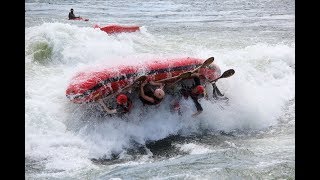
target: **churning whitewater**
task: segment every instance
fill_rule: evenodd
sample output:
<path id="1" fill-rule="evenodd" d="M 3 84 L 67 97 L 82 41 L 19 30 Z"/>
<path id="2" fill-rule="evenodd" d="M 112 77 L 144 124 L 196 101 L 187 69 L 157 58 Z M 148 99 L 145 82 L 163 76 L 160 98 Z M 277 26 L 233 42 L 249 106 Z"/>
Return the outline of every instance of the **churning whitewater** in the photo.
<path id="1" fill-rule="evenodd" d="M 294 2 L 273 0 L 253 1 L 219 0 L 211 2 L 203 1 L 141 1 L 137 2 L 115 1 L 33 1 L 27 0 L 25 4 L 25 135 L 25 171 L 26 179 L 226 179 L 294 179 L 295 167 L 295 66 Z M 125 118 L 111 117 L 105 114 L 98 103 L 78 104 L 72 103 L 66 96 L 66 90 L 73 76 L 79 72 L 129 65 L 143 65 L 152 60 L 162 60 L 189 57 L 204 59 L 215 57 L 214 62 L 224 71 L 234 68 L 235 74 L 231 77 L 219 80 L 216 84 L 229 101 L 199 100 L 204 111 L 196 117 L 190 117 L 195 110 L 191 99 L 181 101 L 182 115 L 170 112 L 170 99 L 166 97 L 159 107 L 146 108 L 139 102 L 135 103 L 132 112 Z M 140 26 L 140 31 L 127 33 L 108 34 L 92 26 L 96 24 L 101 25 L 113 24 L 136 25 Z M 66 18 L 71 8 L 80 16 L 90 21 L 71 21 Z M 209 96 L 212 90 L 208 87 Z"/>

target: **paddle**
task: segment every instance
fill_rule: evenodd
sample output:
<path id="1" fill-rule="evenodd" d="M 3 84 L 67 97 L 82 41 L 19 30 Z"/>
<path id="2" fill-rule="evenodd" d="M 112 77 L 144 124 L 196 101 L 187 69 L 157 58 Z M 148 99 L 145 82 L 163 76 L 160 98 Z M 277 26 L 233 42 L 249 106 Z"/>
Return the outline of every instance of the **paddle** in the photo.
<path id="1" fill-rule="evenodd" d="M 191 72 L 193 73 L 199 70 L 200 69 L 205 67 L 209 65 L 214 61 L 214 57 L 211 57 L 209 58 L 202 63 L 202 65 L 201 65 L 192 71 Z"/>
<path id="2" fill-rule="evenodd" d="M 109 99 L 119 94 L 120 93 L 124 92 L 129 91 L 131 87 L 146 80 L 147 78 L 147 76 L 143 75 L 141 76 L 136 79 L 130 84 L 125 87 L 119 91 L 113 93 L 108 95 L 108 96 L 102 98 Z"/>
<path id="3" fill-rule="evenodd" d="M 174 82 L 167 87 L 172 87 L 174 85 L 178 82 L 182 80 L 183 79 L 190 77 L 192 74 L 196 72 L 202 68 L 203 68 L 209 65 L 214 61 L 214 57 L 211 57 L 206 60 L 198 67 L 192 71 L 186 72 L 180 75 L 181 76 L 177 78 L 180 78 L 178 79 Z"/>
<path id="4" fill-rule="evenodd" d="M 168 84 L 168 88 L 172 87 L 174 85 L 178 82 L 182 80 L 183 79 L 190 77 L 192 74 L 191 72 L 186 72 L 182 74 L 181 73 L 178 79 L 169 85 Z"/>
<path id="5" fill-rule="evenodd" d="M 78 16 L 80 17 L 77 17 L 78 20 L 89 21 L 89 19 L 85 18 Z"/>
<path id="6" fill-rule="evenodd" d="M 121 90 L 122 91 L 127 91 L 128 90 L 133 86 L 146 80 L 147 78 L 147 76 L 145 75 L 143 75 L 139 77 L 133 81 L 133 83 L 128 85 Z"/>
<path id="7" fill-rule="evenodd" d="M 155 82 L 160 83 L 167 82 L 165 81 L 170 81 L 175 79 L 182 78 L 182 79 L 187 78 L 191 76 L 192 72 L 188 71 L 190 72 L 185 72 L 177 76 L 172 77 L 156 81 Z"/>
<path id="8" fill-rule="evenodd" d="M 157 81 L 155 82 L 160 82 L 160 83 L 173 80 L 175 79 L 179 79 L 172 84 L 174 84 L 183 79 L 188 78 L 195 72 L 199 70 L 201 68 L 203 68 L 209 65 L 214 61 L 214 57 L 211 57 L 206 60 L 198 67 L 192 71 L 185 72 L 177 76 L 172 77 L 164 79 Z"/>
<path id="9" fill-rule="evenodd" d="M 218 81 L 219 79 L 223 78 L 227 78 L 233 75 L 235 72 L 233 69 L 228 69 L 230 70 L 227 70 L 218 78 L 212 81 L 210 81 L 210 83 L 214 83 Z"/>
<path id="10" fill-rule="evenodd" d="M 230 70 L 227 70 L 218 78 L 210 82 L 212 84 L 213 90 L 213 96 L 214 98 L 218 98 L 216 94 L 215 96 L 215 93 L 216 91 L 219 96 L 224 96 L 217 87 L 215 83 L 220 79 L 223 78 L 227 78 L 233 75 L 236 72 L 232 69 L 228 69 Z"/>

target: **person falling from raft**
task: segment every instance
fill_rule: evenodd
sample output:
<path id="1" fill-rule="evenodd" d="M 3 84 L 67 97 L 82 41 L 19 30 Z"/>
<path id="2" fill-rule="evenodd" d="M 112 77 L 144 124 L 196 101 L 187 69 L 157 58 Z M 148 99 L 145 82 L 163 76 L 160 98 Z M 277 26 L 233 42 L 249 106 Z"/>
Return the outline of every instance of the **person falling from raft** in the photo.
<path id="1" fill-rule="evenodd" d="M 196 73 L 192 74 L 194 82 L 193 86 L 190 87 L 182 85 L 182 89 L 180 91 L 182 95 L 185 99 L 188 99 L 189 95 L 193 101 L 196 107 L 197 110 L 198 111 L 191 115 L 194 117 L 199 114 L 203 111 L 203 109 L 200 103 L 199 104 L 199 99 L 203 97 L 207 97 L 207 94 L 204 87 L 200 84 L 199 73 Z"/>
<path id="2" fill-rule="evenodd" d="M 72 19 L 80 18 L 80 16 L 76 17 L 74 14 L 74 10 L 72 9 L 71 9 L 68 16 L 70 21 Z"/>
<path id="3" fill-rule="evenodd" d="M 151 81 L 145 80 L 142 84 L 141 82 L 139 98 L 142 101 L 143 105 L 156 105 L 158 104 L 164 99 L 165 93 L 163 89 L 164 88 L 164 84 L 162 83 Z"/>
<path id="4" fill-rule="evenodd" d="M 179 91 L 180 94 L 186 99 L 188 99 L 189 96 L 192 99 L 196 107 L 197 111 L 198 112 L 193 113 L 192 116 L 193 117 L 197 116 L 199 114 L 204 110 L 199 102 L 199 99 L 203 97 L 208 98 L 208 96 L 205 89 L 203 85 L 202 86 L 200 80 L 199 75 L 200 77 L 199 70 L 201 69 L 197 69 L 197 70 L 190 72 L 192 73 L 190 77 L 193 77 L 193 84 L 190 86 L 186 85 L 188 84 L 185 82 L 189 80 L 183 80 L 180 82 L 181 86 L 181 88 Z M 175 100 L 172 106 L 175 110 L 179 110 L 180 112 L 180 107 L 179 102 Z"/>
<path id="5" fill-rule="evenodd" d="M 117 104 L 115 108 L 113 109 L 108 108 L 105 104 L 102 99 L 99 99 L 98 101 L 100 104 L 108 114 L 117 114 L 121 116 L 125 114 L 130 112 L 133 106 L 132 101 L 128 96 L 123 93 L 121 93 L 117 95 L 116 100 Z"/>

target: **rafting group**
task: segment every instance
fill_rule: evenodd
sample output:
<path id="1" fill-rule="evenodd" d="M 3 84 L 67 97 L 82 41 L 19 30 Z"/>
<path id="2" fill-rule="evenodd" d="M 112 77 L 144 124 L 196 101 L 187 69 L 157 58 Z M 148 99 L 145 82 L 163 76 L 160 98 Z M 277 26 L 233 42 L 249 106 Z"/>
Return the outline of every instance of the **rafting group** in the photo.
<path id="1" fill-rule="evenodd" d="M 139 98 L 144 106 L 159 106 L 162 101 L 165 98 L 166 94 L 169 90 L 165 88 L 166 84 L 160 82 L 150 81 L 146 78 L 145 80 L 141 82 L 139 89 Z M 193 77 L 194 83 L 190 86 L 179 86 L 181 87 L 179 91 L 180 95 L 181 95 L 187 99 L 189 97 L 192 99 L 196 107 L 197 112 L 192 115 L 195 116 L 199 114 L 204 110 L 199 102 L 199 98 L 207 97 L 207 95 L 204 86 L 200 84 L 199 72 L 192 72 L 191 76 Z M 108 114 L 113 114 L 117 113 L 121 116 L 126 113 L 129 113 L 133 107 L 133 103 L 131 97 L 130 99 L 130 94 L 122 92 L 117 95 L 115 99 L 116 103 L 116 107 L 112 109 L 108 108 L 103 101 L 103 99 L 99 99 L 98 101 L 104 109 Z M 179 101 L 173 101 L 171 105 L 172 110 L 176 111 L 181 114 Z M 177 82 L 173 83 L 178 87 Z M 181 80 L 182 84 L 185 82 Z"/>
<path id="2" fill-rule="evenodd" d="M 69 86 L 66 93 L 68 98 L 75 103 L 99 103 L 105 112 L 110 115 L 116 115 L 122 117 L 126 114 L 130 113 L 135 106 L 133 105 L 139 101 L 143 104 L 143 107 L 150 106 L 160 106 L 166 97 L 170 95 L 170 111 L 181 114 L 180 102 L 182 98 L 186 99 L 191 98 L 197 111 L 192 114 L 193 118 L 204 110 L 200 103 L 201 98 L 209 99 L 206 88 L 207 84 L 212 84 L 213 90 L 212 96 L 216 99 L 225 98 L 216 85 L 218 79 L 233 76 L 234 70 L 230 69 L 221 74 L 220 68 L 216 64 L 212 64 L 215 58 L 211 57 L 203 62 L 199 59 L 189 58 L 176 59 L 172 61 L 154 62 L 148 67 L 144 74 L 139 73 L 134 69 L 127 67 L 115 70 L 114 68 L 92 73 L 87 73 L 91 75 L 80 74 L 76 76 Z"/>

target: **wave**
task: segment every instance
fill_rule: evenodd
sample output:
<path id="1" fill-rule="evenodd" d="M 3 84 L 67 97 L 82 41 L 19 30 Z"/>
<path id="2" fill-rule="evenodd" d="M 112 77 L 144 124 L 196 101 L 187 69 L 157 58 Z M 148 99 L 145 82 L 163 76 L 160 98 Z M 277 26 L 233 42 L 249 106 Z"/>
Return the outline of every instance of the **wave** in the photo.
<path id="1" fill-rule="evenodd" d="M 287 103 L 295 97 L 294 84 L 295 61 L 294 44 L 282 44 L 272 45 L 264 43 L 260 43 L 243 48 L 213 49 L 205 45 L 196 47 L 168 43 L 151 35 L 146 32 L 111 36 L 92 28 L 75 26 L 61 23 L 44 23 L 43 25 L 31 27 L 26 29 L 26 142 L 26 158 L 31 162 L 36 161 L 41 163 L 43 168 L 54 173 L 65 171 L 71 172 L 83 168 L 96 168 L 89 159 L 96 158 L 112 158 L 113 154 L 121 154 L 124 158 L 128 151 L 138 145 L 144 146 L 149 142 L 160 140 L 172 135 L 188 136 L 192 134 L 201 134 L 208 131 L 218 131 L 231 132 L 235 130 L 261 130 L 277 124 L 280 117 L 284 114 Z M 222 71 L 232 68 L 236 71 L 235 75 L 227 79 L 222 79 L 217 82 L 218 87 L 229 99 L 228 103 L 200 100 L 205 111 L 195 119 L 190 116 L 195 109 L 191 100 L 182 100 L 184 111 L 182 116 L 170 113 L 167 98 L 158 109 L 150 108 L 146 111 L 139 102 L 135 104 L 135 108 L 127 119 L 111 118 L 104 115 L 96 104 L 71 104 L 65 96 L 65 90 L 72 76 L 76 73 L 89 67 L 104 66 L 113 67 L 122 64 L 128 65 L 146 62 L 151 59 L 169 58 L 179 56 L 191 56 L 205 59 L 214 55 L 216 63 L 220 66 Z M 195 153 L 201 153 L 195 145 L 190 144 L 181 146 L 184 151 Z M 178 46 L 174 54 L 167 50 L 168 46 Z M 155 49 L 151 44 L 158 44 Z"/>

